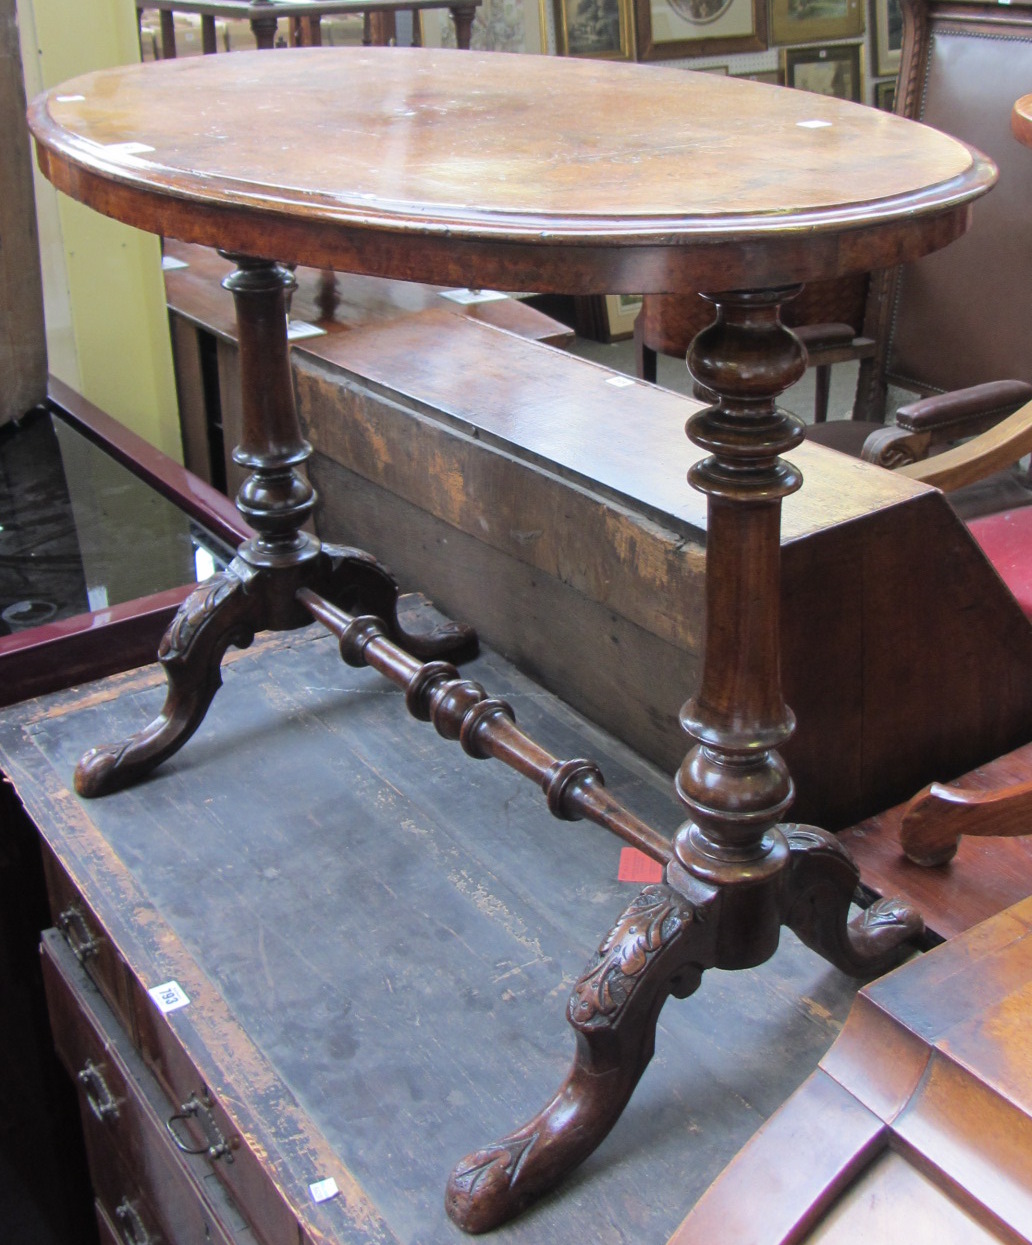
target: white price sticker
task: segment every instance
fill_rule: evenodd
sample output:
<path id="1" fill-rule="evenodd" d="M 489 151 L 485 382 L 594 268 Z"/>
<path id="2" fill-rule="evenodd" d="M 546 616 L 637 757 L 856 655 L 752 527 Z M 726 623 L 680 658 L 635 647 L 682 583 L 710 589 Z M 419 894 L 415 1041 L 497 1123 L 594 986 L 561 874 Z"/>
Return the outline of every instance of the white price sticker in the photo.
<path id="1" fill-rule="evenodd" d="M 188 1005 L 191 1001 L 177 981 L 173 980 L 149 989 L 148 992 L 158 1008 L 164 1014 L 177 1010 Z"/>
<path id="2" fill-rule="evenodd" d="M 336 1196 L 339 1191 L 334 1178 L 327 1178 L 309 1185 L 311 1196 L 316 1203 L 321 1203 L 329 1200 Z"/>

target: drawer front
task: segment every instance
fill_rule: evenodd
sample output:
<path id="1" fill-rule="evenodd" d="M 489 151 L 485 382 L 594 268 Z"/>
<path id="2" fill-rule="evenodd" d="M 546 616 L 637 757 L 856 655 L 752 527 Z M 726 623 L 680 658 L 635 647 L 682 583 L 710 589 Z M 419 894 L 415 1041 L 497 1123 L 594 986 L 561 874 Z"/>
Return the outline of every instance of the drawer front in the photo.
<path id="1" fill-rule="evenodd" d="M 176 1117 L 172 1126 L 182 1145 L 207 1152 L 211 1167 L 237 1204 L 242 1208 L 256 1236 L 266 1245 L 298 1245 L 299 1222 L 255 1152 L 248 1147 L 223 1109 L 213 1088 L 205 1085 L 171 1028 L 137 979 L 131 976 L 138 1047 L 141 1057 L 167 1095 Z"/>
<path id="2" fill-rule="evenodd" d="M 154 1082 L 97 992 L 59 936 L 49 930 L 44 936 L 42 950 L 48 1005 L 59 1056 L 77 1083 L 94 1191 L 108 1218 L 108 1227 L 123 1245 L 149 1245 L 160 1240 L 169 1245 L 242 1245 L 254 1241 L 241 1216 L 211 1176 L 205 1159 L 179 1152 L 166 1122 L 172 1114 L 158 1085 Z"/>
<path id="3" fill-rule="evenodd" d="M 43 855 L 47 886 L 53 920 L 75 958 L 99 990 L 127 1033 L 134 1033 L 127 970 L 117 950 L 90 906 L 84 900 L 43 840 Z"/>

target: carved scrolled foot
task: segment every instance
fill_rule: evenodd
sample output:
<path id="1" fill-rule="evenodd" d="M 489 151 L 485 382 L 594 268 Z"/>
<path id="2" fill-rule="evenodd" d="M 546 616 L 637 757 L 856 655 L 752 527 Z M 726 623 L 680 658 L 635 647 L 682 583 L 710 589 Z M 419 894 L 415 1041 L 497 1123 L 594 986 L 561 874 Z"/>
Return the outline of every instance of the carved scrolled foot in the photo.
<path id="1" fill-rule="evenodd" d="M 900 828 L 901 847 L 909 859 L 923 867 L 946 864 L 956 853 L 961 836 L 1015 837 L 1032 834 L 1032 783 L 1013 784 L 982 791 L 933 783 L 913 798 L 905 809 Z"/>
<path id="2" fill-rule="evenodd" d="M 849 923 L 848 914 L 860 873 L 845 848 L 830 834 L 813 826 L 782 826 L 790 847 L 790 861 L 783 900 L 783 922 L 807 945 L 843 971 L 858 977 L 876 976 L 896 963 L 905 951 L 905 944 L 923 931 L 923 919 L 915 909 L 898 899 L 882 899 Z"/>
<path id="3" fill-rule="evenodd" d="M 75 771 L 74 786 L 79 795 L 89 798 L 103 796 L 133 784 L 183 746 L 199 726 L 221 682 L 220 662 L 228 646 L 248 647 L 261 625 L 258 615 L 258 599 L 247 594 L 244 578 L 230 568 L 199 585 L 184 601 L 159 644 L 158 657 L 164 668 L 168 685 L 165 702 L 158 716 L 143 730 L 121 742 L 93 748 L 82 757 Z"/>
<path id="4" fill-rule="evenodd" d="M 330 569 L 326 584 L 321 589 L 328 600 L 351 613 L 372 615 L 384 621 L 389 638 L 414 656 L 427 660 L 448 656 L 475 656 L 478 641 L 475 630 L 467 624 L 454 622 L 438 612 L 431 602 L 421 593 L 402 594 L 391 572 L 370 554 L 358 549 L 323 544 L 323 552 L 328 555 Z"/>
<path id="5" fill-rule="evenodd" d="M 669 885 L 647 886 L 627 908 L 575 986 L 568 1005 L 568 1019 L 576 1031 L 576 1051 L 572 1069 L 556 1094 L 535 1118 L 500 1141 L 466 1156 L 455 1168 L 448 1182 L 445 1201 L 448 1216 L 462 1229 L 473 1234 L 488 1231 L 511 1219 L 561 1180 L 599 1145 L 621 1114 L 652 1055 L 659 1012 L 669 994 L 684 998 L 696 989 L 709 959 L 700 930 L 698 909 Z"/>

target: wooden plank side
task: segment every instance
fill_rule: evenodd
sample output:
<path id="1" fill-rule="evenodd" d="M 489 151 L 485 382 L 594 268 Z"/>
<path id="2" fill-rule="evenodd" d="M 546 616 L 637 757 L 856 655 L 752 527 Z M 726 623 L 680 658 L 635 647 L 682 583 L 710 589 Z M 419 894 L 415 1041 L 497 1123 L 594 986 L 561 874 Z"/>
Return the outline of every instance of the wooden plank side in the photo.
<path id="1" fill-rule="evenodd" d="M 145 985 L 174 976 L 199 1003 L 172 1014 L 168 1022 L 228 1107 L 267 1139 L 292 1199 L 304 1200 L 292 1135 L 321 1137 L 397 1239 L 455 1243 L 461 1237 L 443 1214 L 443 1186 L 451 1162 L 537 1109 L 565 1071 L 573 1046 L 564 1014 L 565 995 L 613 920 L 638 889 L 616 881 L 620 844 L 589 825 L 553 821 L 536 789 L 494 763 L 478 764 L 402 711 L 398 696 L 373 674 L 341 666 L 332 641 L 304 633 L 238 655 L 200 733 L 143 786 L 88 805 L 68 797 L 66 783 L 77 751 L 148 717 L 157 689 L 130 678 L 25 706 L 0 719 L 0 760 L 98 912 L 114 911 L 112 932 Z M 497 1236 L 514 1243 L 584 1239 L 662 1241 L 735 1150 L 808 1074 L 837 1031 L 855 988 L 786 934 L 777 957 L 753 973 L 712 974 L 692 1003 L 669 1005 L 661 1020 L 657 1055 L 613 1135 L 558 1194 Z M 611 788 L 667 833 L 681 817 L 668 780 L 488 653 L 468 672 L 514 704 L 518 720 L 558 756 L 596 756 Z M 365 1240 L 362 1230 L 341 1231 L 339 1240 Z M 279 1094 L 296 1104 L 279 1120 Z M 775 1046 L 784 1056 L 772 1067 L 766 1053 Z"/>

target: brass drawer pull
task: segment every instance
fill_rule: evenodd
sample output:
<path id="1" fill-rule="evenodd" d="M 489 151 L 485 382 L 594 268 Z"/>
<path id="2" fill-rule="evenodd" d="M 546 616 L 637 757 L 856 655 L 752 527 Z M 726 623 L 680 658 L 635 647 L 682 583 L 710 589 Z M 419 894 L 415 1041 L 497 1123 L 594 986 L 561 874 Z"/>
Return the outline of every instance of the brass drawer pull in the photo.
<path id="1" fill-rule="evenodd" d="M 84 966 L 87 960 L 99 951 L 99 943 L 91 932 L 82 912 L 74 903 L 59 914 L 56 920 L 57 926 L 65 938 L 70 948 L 80 965 Z"/>
<path id="2" fill-rule="evenodd" d="M 180 1111 L 170 1116 L 166 1123 L 167 1130 L 177 1148 L 185 1154 L 206 1155 L 212 1162 L 224 1157 L 228 1163 L 234 1162 L 230 1145 L 220 1131 L 213 1115 L 213 1104 L 206 1095 L 199 1097 L 195 1094 L 191 1094 L 190 1098 L 180 1107 Z M 199 1120 L 207 1140 L 205 1144 L 196 1146 L 180 1137 L 175 1126 L 178 1121 L 184 1120 L 194 1118 Z"/>
<path id="3" fill-rule="evenodd" d="M 125 1245 L 154 1245 L 154 1239 L 147 1230 L 138 1212 L 127 1198 L 123 1198 L 114 1211 L 119 1236 Z"/>
<path id="4" fill-rule="evenodd" d="M 83 1087 L 86 1100 L 94 1116 L 100 1121 L 117 1120 L 119 1113 L 118 1103 L 110 1092 L 100 1069 L 89 1059 L 76 1078 Z"/>

